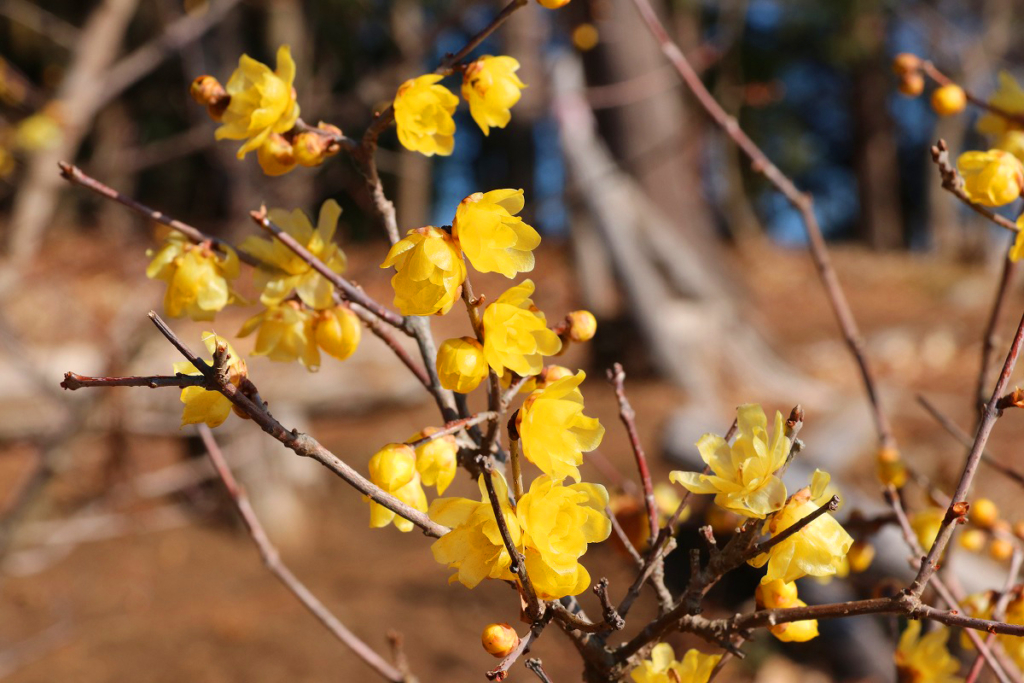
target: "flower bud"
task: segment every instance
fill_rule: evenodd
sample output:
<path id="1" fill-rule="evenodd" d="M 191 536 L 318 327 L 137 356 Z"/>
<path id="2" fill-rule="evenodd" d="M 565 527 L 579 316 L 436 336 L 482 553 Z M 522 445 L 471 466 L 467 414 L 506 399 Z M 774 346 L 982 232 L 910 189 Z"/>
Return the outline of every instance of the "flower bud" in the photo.
<path id="1" fill-rule="evenodd" d="M 983 531 L 979 529 L 968 529 L 959 535 L 959 544 L 962 548 L 971 552 L 979 552 L 984 549 L 987 538 L 987 534 Z"/>
<path id="2" fill-rule="evenodd" d="M 966 106 L 967 100 L 965 92 L 960 86 L 953 84 L 948 84 L 936 89 L 932 94 L 931 101 L 932 106 L 936 113 L 941 116 L 951 116 L 960 113 Z"/>
<path id="3" fill-rule="evenodd" d="M 992 558 L 998 561 L 1003 561 L 1007 560 L 1012 556 L 1014 549 L 1013 544 L 1008 540 L 1000 538 L 994 538 L 989 547 L 989 553 Z"/>
<path id="4" fill-rule="evenodd" d="M 920 73 L 914 72 L 905 75 L 901 77 L 897 86 L 901 94 L 911 97 L 916 97 L 921 95 L 925 87 L 925 79 Z"/>
<path id="5" fill-rule="evenodd" d="M 985 498 L 980 498 L 973 502 L 970 507 L 970 521 L 976 526 L 983 529 L 991 528 L 999 518 L 999 511 L 997 506 L 992 500 Z"/>
<path id="6" fill-rule="evenodd" d="M 817 620 L 805 620 L 781 624 L 771 627 L 770 630 L 777 639 L 783 642 L 806 642 L 813 639 L 819 635 Z M 804 602 L 799 600 L 801 606 L 805 606 Z"/>
<path id="7" fill-rule="evenodd" d="M 419 446 L 415 450 L 417 459 L 416 466 L 423 483 L 428 486 L 436 486 L 438 495 L 442 495 L 454 478 L 457 468 L 458 447 L 454 435 L 449 434 L 444 436 L 435 438 Z M 412 437 L 411 442 L 429 436 L 438 432 L 438 428 L 428 427 Z"/>
<path id="8" fill-rule="evenodd" d="M 314 132 L 303 132 L 295 137 L 293 143 L 295 158 L 299 164 L 308 167 L 320 166 L 327 157 L 337 153 L 339 146 L 330 137 Z"/>
<path id="9" fill-rule="evenodd" d="M 847 554 L 847 560 L 849 564 L 850 572 L 859 573 L 866 571 L 872 563 L 876 553 L 874 546 L 864 541 L 859 540 L 854 542 Z"/>
<path id="10" fill-rule="evenodd" d="M 571 311 L 567 316 L 567 320 L 569 323 L 569 337 L 571 341 L 578 343 L 586 342 L 593 338 L 597 329 L 597 323 L 596 319 L 592 313 L 586 310 Z"/>
<path id="11" fill-rule="evenodd" d="M 895 56 L 892 63 L 892 69 L 897 75 L 904 76 L 917 72 L 921 66 L 921 59 L 917 56 L 911 53 L 900 53 Z"/>
<path id="12" fill-rule="evenodd" d="M 442 343 L 438 350 L 436 365 L 440 382 L 444 388 L 461 393 L 468 393 L 474 390 L 488 374 L 488 365 L 485 359 L 482 345 L 477 340 L 470 337 L 448 339 Z"/>
<path id="13" fill-rule="evenodd" d="M 317 316 L 315 336 L 317 345 L 330 355 L 340 360 L 345 360 L 355 351 L 359 344 L 361 337 L 361 326 L 357 315 L 346 306 L 338 306 L 334 308 L 318 312 Z"/>
<path id="14" fill-rule="evenodd" d="M 408 445 L 400 443 L 393 443 L 385 446 L 372 457 L 369 463 L 370 478 L 372 482 L 388 492 L 393 492 L 410 482 L 416 472 L 416 459 L 414 450 Z"/>
<path id="15" fill-rule="evenodd" d="M 758 605 L 763 608 L 773 609 L 794 607 L 799 600 L 797 588 L 795 582 L 787 582 L 777 579 L 767 583 L 759 583 L 755 590 L 755 598 Z"/>
<path id="16" fill-rule="evenodd" d="M 217 79 L 209 75 L 203 75 L 196 78 L 190 86 L 190 94 L 197 103 L 206 107 L 209 114 L 215 121 L 220 121 L 230 102 L 231 98 Z"/>
<path id="17" fill-rule="evenodd" d="M 539 4 L 548 9 L 554 10 L 563 7 L 568 4 L 570 0 L 537 0 Z"/>
<path id="18" fill-rule="evenodd" d="M 898 450 L 894 448 L 884 447 L 879 450 L 876 457 L 876 474 L 881 483 L 885 485 L 891 485 L 899 490 L 906 482 L 908 478 L 906 468 L 902 461 Z"/>
<path id="19" fill-rule="evenodd" d="M 487 652 L 497 658 L 504 658 L 513 652 L 520 643 L 520 638 L 514 629 L 508 623 L 493 623 L 485 627 L 481 637 L 482 645 Z"/>
<path id="20" fill-rule="evenodd" d="M 273 132 L 258 149 L 257 154 L 258 161 L 265 174 L 269 176 L 280 176 L 294 169 L 296 165 L 293 147 L 282 135 Z"/>

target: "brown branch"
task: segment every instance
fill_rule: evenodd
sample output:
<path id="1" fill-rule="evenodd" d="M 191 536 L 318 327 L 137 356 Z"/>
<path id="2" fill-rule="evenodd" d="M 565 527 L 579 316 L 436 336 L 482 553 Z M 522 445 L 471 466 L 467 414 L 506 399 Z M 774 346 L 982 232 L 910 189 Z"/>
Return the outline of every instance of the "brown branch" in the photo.
<path id="1" fill-rule="evenodd" d="M 615 394 L 618 402 L 620 419 L 626 428 L 635 458 L 642 485 L 650 532 L 650 538 L 652 543 L 656 540 L 659 528 L 658 515 L 648 463 L 635 423 L 636 414 L 626 396 L 624 388 L 625 373 L 621 364 L 616 363 L 607 372 L 608 381 L 613 385 Z"/>
<path id="2" fill-rule="evenodd" d="M 147 387 L 152 388 L 202 386 L 206 385 L 207 379 L 201 375 L 190 375 L 180 374 L 165 376 L 91 377 L 67 371 L 60 385 L 65 390 L 75 390 L 83 388 L 100 387 Z"/>
<path id="3" fill-rule="evenodd" d="M 502 512 L 502 506 L 493 483 L 493 470 L 485 464 L 483 477 L 497 525 L 507 551 L 511 560 L 510 570 L 518 576 L 521 589 L 525 595 L 527 615 L 536 623 L 543 615 L 544 611 L 526 569 L 525 560 L 513 541 L 504 516 Z"/>
<path id="4" fill-rule="evenodd" d="M 945 140 L 941 139 L 931 148 L 931 156 L 940 173 L 942 180 L 942 188 L 951 193 L 969 208 L 998 226 L 1016 234 L 1020 229 L 1014 222 L 972 201 L 965 192 L 963 181 L 954 165 L 950 163 L 948 147 Z"/>
<path id="5" fill-rule="evenodd" d="M 611 523 L 612 528 L 617 537 L 636 564 L 638 568 L 643 569 L 644 565 L 644 560 L 635 547 L 624 530 L 610 506 L 605 506 L 605 512 Z"/>
<path id="6" fill-rule="evenodd" d="M 496 413 L 489 411 L 485 411 L 466 418 L 459 419 L 446 424 L 444 428 L 430 434 L 414 441 L 407 441 L 406 443 L 414 448 L 439 438 L 466 430 L 473 426 L 492 419 L 496 418 Z"/>
<path id="7" fill-rule="evenodd" d="M 542 661 L 538 658 L 532 658 L 525 661 L 525 666 L 543 683 L 553 683 L 552 681 L 543 668 Z"/>
<path id="8" fill-rule="evenodd" d="M 999 341 L 997 333 L 1002 310 L 1016 272 L 1016 262 L 1010 257 L 1011 251 L 1009 247 L 1004 257 L 1000 279 L 983 336 L 983 345 L 975 394 L 978 407 L 983 406 L 985 399 L 985 390 L 990 381 L 990 372 L 992 357 Z"/>
<path id="9" fill-rule="evenodd" d="M 764 542 L 753 544 L 747 552 L 746 560 L 768 552 L 772 548 L 787 540 L 826 513 L 833 512 L 837 509 L 840 501 L 838 495 L 834 495 L 829 500 L 814 511 L 799 520 L 778 534 Z"/>
<path id="10" fill-rule="evenodd" d="M 209 427 L 205 425 L 199 425 L 198 430 L 207 451 L 208 456 L 260 554 L 265 565 L 333 635 L 382 677 L 394 683 L 402 683 L 407 680 L 399 670 L 386 661 L 368 645 L 343 625 L 338 619 L 282 562 L 276 548 L 270 541 L 252 507 L 245 491 L 235 479 Z"/>

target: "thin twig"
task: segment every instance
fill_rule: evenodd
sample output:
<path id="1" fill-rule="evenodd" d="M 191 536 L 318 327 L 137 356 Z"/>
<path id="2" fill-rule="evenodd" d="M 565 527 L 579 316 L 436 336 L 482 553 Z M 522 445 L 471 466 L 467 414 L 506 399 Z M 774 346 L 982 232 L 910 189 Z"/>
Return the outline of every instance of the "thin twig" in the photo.
<path id="1" fill-rule="evenodd" d="M 997 115 L 1018 126 L 1024 126 L 1024 115 L 1004 109 L 983 98 L 977 96 L 962 86 L 956 83 L 942 72 L 929 60 L 923 60 L 920 66 L 921 70 L 940 85 L 956 85 L 962 89 L 967 100 L 976 106 Z"/>
<path id="2" fill-rule="evenodd" d="M 525 559 L 518 549 L 513 541 L 502 510 L 502 506 L 493 483 L 493 471 L 485 466 L 483 477 L 489 498 L 499 531 L 511 561 L 510 570 L 518 576 L 521 589 L 527 604 L 527 613 L 532 620 L 536 621 L 543 616 L 543 608 L 526 570 Z"/>
<path id="3" fill-rule="evenodd" d="M 982 339 L 983 345 L 975 394 L 978 407 L 983 405 L 986 397 L 984 393 L 990 382 L 990 370 L 992 358 L 999 340 L 997 332 L 1002 311 L 1013 280 L 1016 272 L 1016 262 L 1010 256 L 1011 252 L 1009 247 L 1004 257 L 1000 279 L 993 301 L 992 307 Z"/>
<path id="4" fill-rule="evenodd" d="M 613 385 L 619 408 L 619 415 L 627 431 L 635 458 L 643 489 L 645 503 L 650 531 L 650 538 L 652 542 L 658 537 L 658 516 L 651 478 L 646 456 L 635 423 L 636 414 L 626 396 L 624 388 L 625 373 L 621 364 L 616 363 L 607 372 L 608 381 Z"/>
<path id="5" fill-rule="evenodd" d="M 542 661 L 538 658 L 531 658 L 526 661 L 525 665 L 531 672 L 535 674 L 542 683 L 552 683 L 552 681 L 543 668 Z"/>
<path id="6" fill-rule="evenodd" d="M 495 418 L 496 413 L 489 411 L 484 411 L 471 416 L 447 423 L 445 427 L 428 435 L 413 441 L 407 441 L 406 443 L 414 448 L 418 447 L 433 440 L 467 430 L 473 426 Z"/>
<path id="7" fill-rule="evenodd" d="M 948 147 L 945 140 L 941 139 L 931 148 L 931 156 L 940 173 L 942 180 L 942 188 L 951 193 L 972 210 L 998 226 L 1016 234 L 1020 229 L 1014 222 L 972 201 L 964 190 L 964 183 L 956 168 L 950 161 Z"/>
<path id="8" fill-rule="evenodd" d="M 178 374 L 170 376 L 139 376 L 117 377 L 93 377 L 67 372 L 60 386 L 66 390 L 75 390 L 90 387 L 146 387 L 150 388 L 204 386 L 208 380 L 203 375 L 192 375 Z"/>
<path id="9" fill-rule="evenodd" d="M 840 500 L 838 495 L 834 495 L 828 501 L 778 534 L 763 542 L 752 545 L 747 554 L 747 559 L 769 552 L 771 548 L 776 546 L 792 537 L 826 513 L 833 512 L 838 508 Z"/>

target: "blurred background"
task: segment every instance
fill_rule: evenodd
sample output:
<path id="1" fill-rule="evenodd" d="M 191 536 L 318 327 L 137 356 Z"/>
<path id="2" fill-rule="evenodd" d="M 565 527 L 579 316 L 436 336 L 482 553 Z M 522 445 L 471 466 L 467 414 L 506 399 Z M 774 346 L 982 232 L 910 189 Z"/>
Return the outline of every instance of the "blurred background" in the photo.
<path id="1" fill-rule="evenodd" d="M 145 317 L 162 304 L 163 284 L 145 279 L 146 254 L 164 235 L 160 227 L 61 180 L 55 163 L 63 159 L 151 207 L 234 242 L 255 231 L 247 213 L 263 203 L 313 214 L 328 197 L 344 206 L 337 239 L 348 256 L 350 278 L 387 303 L 390 277 L 377 267 L 388 249 L 360 174 L 344 156 L 273 179 L 212 136 L 216 125 L 187 95 L 192 78 L 208 72 L 225 82 L 243 52 L 272 65 L 278 44 L 290 44 L 298 66 L 296 88 L 305 121 L 328 121 L 356 138 L 404 80 L 426 72 L 485 25 L 502 7 L 488 0 L 101 0 L 0 0 L 0 677 L 13 681 L 271 681 L 370 680 L 371 673 L 322 629 L 264 568 L 209 471 L 193 429 L 181 429 L 177 392 L 121 389 L 64 393 L 57 386 L 65 371 L 99 375 L 164 373 L 177 358 Z M 638 510 L 631 453 L 604 370 L 620 360 L 656 476 L 696 463 L 693 443 L 704 431 L 725 432 L 739 403 L 758 402 L 785 415 L 798 402 L 807 410 L 802 462 L 789 473 L 794 491 L 817 465 L 832 471 L 845 497 L 840 519 L 881 506 L 873 473 L 874 433 L 862 390 L 806 251 L 800 218 L 699 112 L 627 0 L 575 0 L 557 13 L 534 5 L 521 10 L 474 54 L 511 54 L 527 87 L 508 127 L 485 138 L 460 107 L 454 155 L 431 159 L 405 151 L 387 131 L 377 158 L 402 229 L 450 224 L 459 200 L 475 191 L 521 186 L 528 202 L 523 217 L 544 235 L 534 273 L 538 304 L 552 321 L 577 308 L 590 308 L 600 320 L 595 341 L 571 348 L 561 363 L 585 369 L 588 412 L 601 418 L 609 433 L 583 475 L 613 489 L 625 525 Z M 983 98 L 994 90 L 999 70 L 1018 72 L 1020 16 L 1011 0 L 963 3 L 946 0 L 683 0 L 657 4 L 678 43 L 720 101 L 783 171 L 809 192 L 862 329 L 907 461 L 942 487 L 958 474 L 963 451 L 916 403 L 920 391 L 970 429 L 982 335 L 1008 239 L 942 191 L 927 148 L 942 136 L 954 152 L 986 147 L 974 128 L 977 110 L 939 120 L 926 99 L 901 97 L 888 64 L 897 52 L 916 52 Z M 504 585 L 448 586 L 422 535 L 367 529 L 367 507 L 352 490 L 264 437 L 253 425 L 232 418 L 216 432 L 287 563 L 363 639 L 385 651 L 387 629 L 403 631 L 413 670 L 423 679 L 479 680 L 494 661 L 475 644 L 485 623 L 517 620 L 516 601 Z M 376 448 L 438 422 L 434 406 L 376 338 L 365 334 L 361 348 L 344 364 L 329 359 L 318 373 L 254 358 L 249 370 L 282 423 L 309 431 L 360 471 Z M 821 641 L 785 646 L 764 633 L 722 679 L 766 681 L 891 680 L 895 621 L 864 618 L 823 625 Z M 907 573 L 901 541 L 866 532 L 880 552 L 871 570 L 846 580 L 800 587 L 808 603 L 868 595 Z M 614 596 L 631 582 L 630 560 L 609 541 L 583 558 L 593 576 L 609 576 Z M 567 642 L 550 632 L 535 648 L 555 681 L 578 680 L 580 668 Z M 1003 581 L 995 561 L 966 555 L 955 562 L 971 588 L 993 588 Z M 712 600 L 724 610 L 750 609 L 756 575 L 752 573 L 722 585 Z M 991 448 L 1011 463 L 1024 425 L 1001 421 Z M 705 517 L 698 500 L 669 567 L 685 582 L 685 547 Z M 983 471 L 980 486 L 1006 510 L 1012 508 L 1012 485 Z M 215 330 L 229 338 L 255 309 L 231 309 L 218 317 Z M 438 340 L 470 331 L 457 310 L 433 323 Z M 194 343 L 209 325 L 174 320 L 175 331 Z M 475 288 L 495 298 L 508 282 L 483 276 Z M 634 628 L 655 611 L 648 596 L 629 619 Z M 1014 281 L 1003 333 L 1024 299 Z M 451 491 L 472 496 L 476 484 L 460 476 Z"/>

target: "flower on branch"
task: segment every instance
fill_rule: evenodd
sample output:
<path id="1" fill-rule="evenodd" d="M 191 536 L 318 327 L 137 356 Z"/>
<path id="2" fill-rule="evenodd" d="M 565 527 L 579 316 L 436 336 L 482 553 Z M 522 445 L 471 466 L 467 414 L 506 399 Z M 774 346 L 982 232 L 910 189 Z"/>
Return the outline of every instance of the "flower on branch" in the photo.
<path id="1" fill-rule="evenodd" d="M 688 650 L 681 661 L 676 660 L 673 649 L 668 643 L 660 643 L 652 649 L 650 659 L 643 660 L 629 675 L 634 683 L 707 683 L 715 667 L 721 659 L 721 655 L 707 655 L 694 649 Z"/>
<path id="2" fill-rule="evenodd" d="M 751 559 L 748 563 L 758 568 L 768 564 L 768 571 L 760 582 L 767 583 L 778 579 L 788 583 L 807 575 L 821 577 L 835 575 L 844 565 L 844 559 L 854 540 L 829 513 L 825 513 L 782 542 L 772 546 L 768 553 L 763 553 Z M 773 515 L 765 524 L 765 532 L 774 537 L 817 510 L 829 481 L 829 476 L 818 469 L 813 476 L 811 486 L 800 490 L 790 497 L 781 510 Z"/>
<path id="3" fill-rule="evenodd" d="M 910 515 L 909 522 L 923 550 L 927 552 L 936 540 L 945 516 L 945 509 L 931 506 Z"/>
<path id="4" fill-rule="evenodd" d="M 452 234 L 475 269 L 483 273 L 498 272 L 512 279 L 517 273 L 533 271 L 535 263 L 533 251 L 540 244 L 541 238 L 535 229 L 516 216 L 524 207 L 523 190 L 502 189 L 483 193 L 477 192 L 461 201 L 452 224 Z"/>
<path id="5" fill-rule="evenodd" d="M 243 54 L 240 59 L 238 68 L 233 72 L 226 86 L 226 90 L 231 99 L 222 117 L 223 124 L 215 132 L 216 139 L 246 140 L 237 153 L 239 159 L 244 158 L 247 153 L 260 147 L 272 133 L 285 133 L 294 127 L 300 112 L 293 86 L 296 68 L 288 45 L 282 45 L 277 51 L 277 69 L 273 71 L 267 66 Z"/>
<path id="6" fill-rule="evenodd" d="M 428 486 L 436 486 L 438 495 L 443 494 L 454 478 L 456 473 L 458 448 L 455 437 L 449 434 L 426 442 L 416 448 L 416 467 L 421 476 L 423 483 Z M 429 426 L 409 439 L 413 441 L 430 436 L 440 430 Z"/>
<path id="7" fill-rule="evenodd" d="M 522 89 L 526 87 L 515 73 L 520 67 L 518 61 L 508 56 L 483 56 L 466 66 L 463 76 L 462 95 L 469 105 L 471 115 L 486 137 L 491 127 L 504 128 L 511 119 L 510 109 L 519 101 Z"/>
<path id="8" fill-rule="evenodd" d="M 297 166 L 294 147 L 285 137 L 277 133 L 271 133 L 257 151 L 257 160 L 264 173 L 269 176 L 278 176 L 286 174 Z"/>
<path id="9" fill-rule="evenodd" d="M 758 607 L 762 609 L 782 609 L 800 607 L 805 607 L 806 603 L 799 599 L 796 583 L 792 582 L 784 582 L 780 580 L 775 580 L 767 583 L 760 583 L 755 590 L 755 596 Z M 804 620 L 795 622 L 781 623 L 773 626 L 769 629 L 776 638 L 784 642 L 806 642 L 818 636 L 818 620 Z"/>
<path id="10" fill-rule="evenodd" d="M 391 281 L 395 293 L 394 304 L 403 315 L 416 315 L 423 316 L 448 313 L 461 294 L 461 288 L 467 273 L 464 260 L 452 236 L 445 231 L 432 226 L 409 230 L 406 237 L 393 244 L 380 268 L 394 267 L 396 271 Z"/>
<path id="11" fill-rule="evenodd" d="M 212 391 L 196 386 L 183 388 L 179 398 L 184 405 L 181 426 L 204 423 L 211 428 L 215 428 L 224 422 L 230 413 L 233 405 L 230 400 L 218 391 Z M 209 353 L 214 354 L 218 346 L 226 347 L 228 356 L 226 368 L 229 380 L 237 386 L 247 373 L 246 364 L 227 341 L 211 332 L 203 332 L 202 339 Z M 176 373 L 188 375 L 201 375 L 201 371 L 188 361 L 174 362 L 173 368 Z"/>
<path id="12" fill-rule="evenodd" d="M 949 632 L 946 627 L 939 627 L 921 637 L 922 623 L 913 619 L 908 624 L 900 638 L 894 658 L 897 667 L 899 680 L 926 683 L 962 683 L 963 678 L 955 675 L 960 669 L 959 661 L 951 655 L 947 648 Z"/>
<path id="13" fill-rule="evenodd" d="M 341 305 L 333 308 L 321 311 L 317 311 L 314 317 L 315 339 L 318 346 L 327 353 L 338 360 L 346 360 L 357 348 L 361 339 L 362 328 L 358 316 L 347 306 Z"/>
<path id="14" fill-rule="evenodd" d="M 998 149 L 991 149 L 987 151 L 971 151 L 961 154 L 957 161 L 957 168 L 964 181 L 964 191 L 972 202 L 991 207 L 996 207 L 1011 203 L 1019 197 L 1024 186 L 1024 166 L 1021 161 L 1008 152 Z"/>
<path id="15" fill-rule="evenodd" d="M 293 362 L 297 360 L 311 372 L 320 369 L 320 354 L 316 344 L 315 314 L 299 302 L 292 300 L 279 305 L 270 306 L 244 323 L 236 336 L 245 337 L 258 330 L 253 356 L 267 356 L 270 360 L 280 362 Z"/>
<path id="16" fill-rule="evenodd" d="M 372 457 L 369 463 L 370 480 L 386 492 L 415 509 L 426 513 L 427 502 L 416 467 L 416 457 L 412 448 L 405 444 L 393 443 L 385 446 Z M 393 522 L 396 528 L 402 532 L 410 532 L 414 527 L 413 522 L 397 515 L 391 510 L 365 497 L 370 506 L 370 528 L 385 527 Z"/>
<path id="17" fill-rule="evenodd" d="M 1012 114 L 1024 114 L 1024 91 L 1014 77 L 1008 71 L 1000 71 L 998 78 L 998 88 L 989 99 L 989 103 L 994 107 Z M 996 138 L 1000 138 L 1010 132 L 1020 128 L 1018 123 L 992 111 L 988 111 L 978 119 L 977 126 L 978 132 Z M 996 147 L 1003 149 L 998 143 Z"/>
<path id="18" fill-rule="evenodd" d="M 447 339 L 438 349 L 436 367 L 441 385 L 446 389 L 462 393 L 468 393 L 476 389 L 482 380 L 487 377 L 488 367 L 484 354 L 484 348 L 477 340 L 470 337 Z"/>
<path id="19" fill-rule="evenodd" d="M 489 366 L 499 375 L 503 374 L 506 368 L 521 376 L 537 375 L 543 367 L 543 357 L 554 355 L 561 349 L 561 343 L 556 334 L 547 327 L 544 314 L 537 309 L 531 298 L 534 291 L 534 283 L 528 279 L 502 293 L 500 297 L 486 308 L 483 316 L 484 338 L 484 353 Z"/>
<path id="20" fill-rule="evenodd" d="M 147 277 L 165 281 L 167 285 L 164 298 L 164 308 L 167 315 L 173 318 L 185 316 L 197 321 L 209 321 L 228 304 L 240 299 L 231 287 L 230 282 L 239 276 L 239 260 L 236 252 L 228 246 L 223 247 L 223 254 L 214 250 L 208 242 L 197 245 L 190 242 L 183 236 L 175 232 L 168 236 L 162 249 L 156 253 L 146 270 Z"/>
<path id="21" fill-rule="evenodd" d="M 548 365 L 543 367 L 541 371 L 538 375 L 527 378 L 519 388 L 518 393 L 527 394 L 534 392 L 535 390 L 542 389 L 554 382 L 565 377 L 573 376 L 573 372 L 568 367 L 557 365 Z M 501 386 L 507 389 L 510 388 L 513 382 L 523 378 L 510 371 L 506 370 L 500 378 Z"/>
<path id="22" fill-rule="evenodd" d="M 455 122 L 452 116 L 458 104 L 458 97 L 441 84 L 442 75 L 428 74 L 407 81 L 400 86 L 393 103 L 398 136 L 402 145 L 411 151 L 419 152 L 427 156 L 439 155 L 446 156 L 452 153 L 454 145 Z"/>
<path id="23" fill-rule="evenodd" d="M 706 433 L 696 444 L 701 457 L 711 470 L 711 475 L 693 472 L 674 471 L 670 473 L 670 480 L 697 494 L 715 494 L 715 504 L 747 517 L 763 518 L 782 507 L 786 501 L 786 487 L 775 473 L 785 465 L 792 444 L 784 434 L 782 414 L 776 411 L 773 436 L 768 433 L 766 415 L 759 404 L 745 404 L 737 408 L 738 435 L 731 447 L 721 436 Z"/>
<path id="24" fill-rule="evenodd" d="M 584 400 L 579 387 L 586 377 L 582 370 L 574 376 L 564 377 L 531 394 L 525 401 L 519 412 L 517 427 L 522 441 L 523 454 L 543 472 L 556 478 L 572 477 L 576 482 L 580 481 L 579 465 L 583 462 L 583 452 L 592 451 L 601 444 L 605 431 L 598 419 L 583 414 Z"/>

